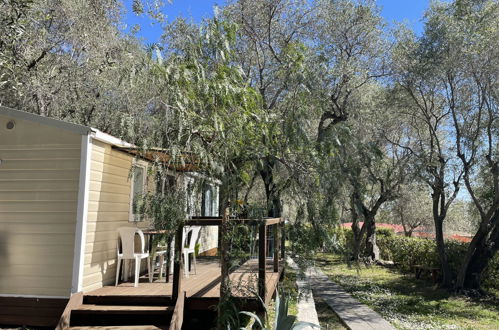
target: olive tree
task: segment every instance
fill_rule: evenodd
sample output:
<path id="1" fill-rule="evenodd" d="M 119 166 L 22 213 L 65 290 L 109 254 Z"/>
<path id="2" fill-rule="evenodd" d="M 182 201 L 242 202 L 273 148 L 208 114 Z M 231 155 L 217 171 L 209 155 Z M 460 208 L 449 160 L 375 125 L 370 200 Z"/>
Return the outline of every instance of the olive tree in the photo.
<path id="1" fill-rule="evenodd" d="M 5 0 L 0 3 L 1 20 L 0 39 L 0 104 L 46 116 L 97 127 L 105 131 L 120 135 L 123 131 L 122 126 L 136 110 L 144 108 L 146 95 L 140 93 L 136 79 L 141 73 L 147 60 L 147 54 L 136 40 L 123 34 L 120 27 L 122 10 L 121 4 L 114 0 L 94 2 L 56 1 L 25 1 Z"/>
<path id="2" fill-rule="evenodd" d="M 499 37 L 499 4 L 494 1 L 468 1 L 464 0 L 434 7 L 429 18 L 434 30 L 430 37 L 442 49 L 437 62 L 445 96 L 445 102 L 452 119 L 455 143 L 455 151 L 462 165 L 464 185 L 477 211 L 480 221 L 478 229 L 471 242 L 459 270 L 456 282 L 456 289 L 480 289 L 480 276 L 498 249 L 499 237 L 499 123 L 498 92 L 499 52 L 494 43 Z M 490 198 L 480 198 L 477 187 L 478 175 L 480 171 L 490 189 Z"/>

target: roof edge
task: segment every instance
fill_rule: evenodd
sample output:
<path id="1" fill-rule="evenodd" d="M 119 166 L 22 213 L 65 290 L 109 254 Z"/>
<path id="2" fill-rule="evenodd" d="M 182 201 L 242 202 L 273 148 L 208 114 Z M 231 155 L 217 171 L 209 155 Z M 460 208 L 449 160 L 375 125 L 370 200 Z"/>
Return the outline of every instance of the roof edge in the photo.
<path id="1" fill-rule="evenodd" d="M 82 135 L 87 135 L 92 132 L 92 129 L 89 127 L 77 124 L 66 122 L 58 119 L 46 117 L 24 111 L 10 108 L 0 105 L 0 115 L 4 115 L 12 117 L 17 119 L 30 121 L 49 126 L 65 130 Z"/>
<path id="2" fill-rule="evenodd" d="M 109 134 L 101 131 L 95 128 L 92 128 L 93 134 L 92 138 L 97 140 L 111 145 L 114 146 L 122 148 L 135 148 L 136 146 L 119 138 Z"/>

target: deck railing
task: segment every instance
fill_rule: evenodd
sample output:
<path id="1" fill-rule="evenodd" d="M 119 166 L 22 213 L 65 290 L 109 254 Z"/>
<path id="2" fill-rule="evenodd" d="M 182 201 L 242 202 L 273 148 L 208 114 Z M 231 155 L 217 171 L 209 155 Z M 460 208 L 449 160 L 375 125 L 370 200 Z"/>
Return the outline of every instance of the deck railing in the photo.
<path id="1" fill-rule="evenodd" d="M 274 239 L 273 247 L 273 272 L 280 273 L 280 259 L 284 259 L 285 251 L 285 228 L 283 218 L 244 219 L 230 218 L 228 221 L 232 223 L 242 224 L 254 226 L 258 226 L 258 241 L 259 246 L 258 259 L 258 294 L 266 303 L 271 295 L 268 291 L 266 279 L 267 269 L 267 251 L 268 247 L 267 234 L 268 227 L 272 228 L 272 235 Z M 181 245 L 183 230 L 183 226 L 220 226 L 222 223 L 222 217 L 194 217 L 185 221 L 183 225 L 179 227 L 176 234 L 175 243 L 174 271 L 173 282 L 173 300 L 179 296 L 181 288 L 181 272 L 182 266 L 181 249 Z M 219 229 L 219 239 L 223 234 Z"/>

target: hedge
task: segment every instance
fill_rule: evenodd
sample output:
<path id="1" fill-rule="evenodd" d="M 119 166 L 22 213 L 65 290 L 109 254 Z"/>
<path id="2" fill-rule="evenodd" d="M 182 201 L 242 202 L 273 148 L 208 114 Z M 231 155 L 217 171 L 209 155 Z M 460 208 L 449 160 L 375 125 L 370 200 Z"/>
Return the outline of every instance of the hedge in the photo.
<path id="1" fill-rule="evenodd" d="M 436 244 L 434 240 L 425 238 L 398 236 L 394 233 L 392 229 L 380 228 L 377 231 L 377 241 L 380 252 L 381 259 L 393 261 L 403 272 L 412 272 L 413 266 L 419 264 L 438 267 L 439 263 L 438 255 L 436 249 Z M 461 262 L 464 257 L 469 243 L 452 240 L 446 240 L 446 249 L 450 266 L 452 271 L 457 274 Z M 499 254 L 496 254 L 489 264 L 481 279 L 484 286 L 499 291 Z M 348 253 L 352 252 L 353 242 L 353 233 L 351 229 L 337 228 L 332 233 L 343 247 L 343 252 Z"/>

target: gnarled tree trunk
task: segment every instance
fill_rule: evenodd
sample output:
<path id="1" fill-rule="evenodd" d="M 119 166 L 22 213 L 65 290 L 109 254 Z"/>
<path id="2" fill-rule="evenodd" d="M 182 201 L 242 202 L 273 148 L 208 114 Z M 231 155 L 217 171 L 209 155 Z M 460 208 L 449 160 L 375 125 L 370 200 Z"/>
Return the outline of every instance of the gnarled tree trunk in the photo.
<path id="1" fill-rule="evenodd" d="M 269 217 L 280 217 L 282 212 L 281 200 L 280 196 L 280 192 L 276 184 L 274 179 L 275 161 L 270 158 L 271 157 L 266 157 L 263 162 L 263 166 L 260 170 L 260 174 L 264 183 L 265 191 L 266 195 L 267 211 Z"/>
<path id="2" fill-rule="evenodd" d="M 379 260 L 379 249 L 376 242 L 376 227 L 375 220 L 374 216 L 370 216 L 365 222 L 366 230 L 366 255 L 368 259 L 372 262 L 378 260 Z"/>
<path id="3" fill-rule="evenodd" d="M 497 210 L 494 215 L 491 224 L 492 230 L 489 230 L 489 226 L 484 225 L 480 227 L 477 233 L 473 238 L 461 265 L 456 282 L 456 290 L 467 289 L 480 289 L 481 279 L 481 275 L 488 264 L 499 248 L 499 210 Z"/>
<path id="4" fill-rule="evenodd" d="M 446 214 L 446 210 L 440 207 L 446 202 L 442 198 L 442 193 L 437 191 L 432 194 L 433 211 L 433 215 L 435 228 L 435 239 L 437 248 L 437 252 L 439 257 L 440 266 L 442 274 L 441 285 L 446 288 L 450 288 L 452 285 L 452 274 L 448 262 L 447 254 L 445 250 L 445 244 L 443 234 L 443 222 L 445 218 Z"/>

